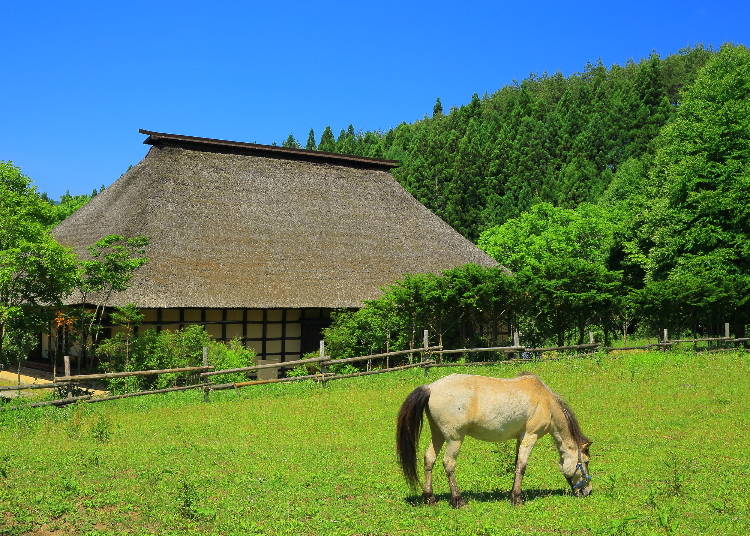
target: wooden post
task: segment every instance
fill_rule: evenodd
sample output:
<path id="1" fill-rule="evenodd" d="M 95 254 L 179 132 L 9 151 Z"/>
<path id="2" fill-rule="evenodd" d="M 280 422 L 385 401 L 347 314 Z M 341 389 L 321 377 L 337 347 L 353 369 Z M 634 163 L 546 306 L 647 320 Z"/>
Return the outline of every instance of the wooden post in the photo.
<path id="1" fill-rule="evenodd" d="M 388 337 L 388 338 L 386 342 L 386 353 L 390 353 L 390 334 L 389 332 Z M 391 367 L 390 366 L 390 356 L 386 356 L 386 369 Z"/>
<path id="2" fill-rule="evenodd" d="M 730 336 L 730 325 L 727 321 L 724 324 L 724 338 L 729 340 Z M 727 348 L 731 347 L 731 343 L 723 341 L 720 343 L 722 348 Z"/>
<path id="3" fill-rule="evenodd" d="M 204 345 L 203 350 L 202 363 L 204 367 L 208 366 L 208 347 Z M 209 402 L 210 388 L 207 384 L 204 388 L 204 401 L 205 403 Z M 211 383 L 211 377 L 206 377 L 206 383 Z"/>
<path id="4" fill-rule="evenodd" d="M 667 348 L 666 344 L 668 341 L 669 340 L 668 335 L 668 330 L 669 329 L 665 328 L 663 330 L 663 341 L 661 342 L 665 343 L 663 347 L 662 345 L 662 350 L 666 352 Z"/>
<path id="5" fill-rule="evenodd" d="M 594 344 L 594 335 L 592 331 L 589 331 L 589 340 L 590 344 Z"/>
<path id="6" fill-rule="evenodd" d="M 326 385 L 325 376 L 327 369 L 326 364 L 325 366 L 325 361 L 320 361 L 320 369 L 322 376 L 321 382 L 324 387 Z M 325 341 L 321 340 L 319 344 L 319 357 L 322 358 L 326 357 L 325 354 Z"/>
<path id="7" fill-rule="evenodd" d="M 70 360 L 70 356 L 66 355 L 64 355 L 63 360 L 64 360 L 64 364 L 65 376 L 70 376 L 71 374 Z M 68 384 L 67 389 L 66 387 L 67 393 L 67 398 L 72 398 L 73 394 L 72 396 L 71 384 Z"/>
<path id="8" fill-rule="evenodd" d="M 518 348 L 520 347 L 520 335 L 517 329 L 514 329 L 512 334 L 513 336 L 513 347 Z M 520 353 L 513 352 L 508 355 L 509 360 L 510 359 L 517 359 L 521 357 Z"/>
<path id="9" fill-rule="evenodd" d="M 425 350 L 421 352 L 421 362 L 422 360 L 424 374 L 427 375 L 428 373 L 428 368 L 425 363 L 429 359 L 430 355 L 429 351 Z M 429 348 L 429 332 L 426 328 L 423 332 L 423 348 Z"/>

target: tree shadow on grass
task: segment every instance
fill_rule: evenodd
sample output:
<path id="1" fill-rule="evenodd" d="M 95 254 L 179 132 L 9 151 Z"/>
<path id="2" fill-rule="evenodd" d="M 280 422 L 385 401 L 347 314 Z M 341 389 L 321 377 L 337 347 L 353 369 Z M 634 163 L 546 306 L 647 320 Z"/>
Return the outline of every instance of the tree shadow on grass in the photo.
<path id="1" fill-rule="evenodd" d="M 461 496 L 468 502 L 493 502 L 510 501 L 510 490 L 504 491 L 498 489 L 491 491 L 462 491 Z M 568 490 L 561 488 L 555 489 L 537 489 L 523 490 L 522 495 L 524 501 L 530 501 L 544 497 L 572 495 Z M 413 506 L 425 505 L 422 495 L 410 495 L 404 498 L 404 501 Z M 435 494 L 438 501 L 449 503 L 451 495 L 448 493 Z"/>

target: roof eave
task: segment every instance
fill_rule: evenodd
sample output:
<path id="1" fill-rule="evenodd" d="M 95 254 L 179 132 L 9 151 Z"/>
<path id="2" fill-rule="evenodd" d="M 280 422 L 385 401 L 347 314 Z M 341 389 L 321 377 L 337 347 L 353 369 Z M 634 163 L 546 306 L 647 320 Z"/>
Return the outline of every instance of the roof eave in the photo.
<path id="1" fill-rule="evenodd" d="M 139 129 L 139 133 L 149 136 L 142 143 L 157 146 L 164 144 L 173 144 L 195 149 L 216 152 L 243 152 L 283 158 L 308 160 L 343 165 L 372 168 L 387 170 L 400 166 L 400 162 L 396 160 L 389 160 L 320 151 L 282 147 L 277 146 L 208 138 L 157 132 L 143 129 Z"/>

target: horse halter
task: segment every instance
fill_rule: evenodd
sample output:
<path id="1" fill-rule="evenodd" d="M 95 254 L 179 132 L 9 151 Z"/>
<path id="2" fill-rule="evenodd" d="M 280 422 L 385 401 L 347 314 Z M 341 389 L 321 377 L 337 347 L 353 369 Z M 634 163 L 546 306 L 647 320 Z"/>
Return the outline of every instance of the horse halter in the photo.
<path id="1" fill-rule="evenodd" d="M 576 471 L 580 470 L 582 477 L 577 483 L 572 486 L 573 490 L 577 490 L 584 487 L 591 481 L 592 477 L 588 472 L 586 466 L 582 460 L 582 454 L 580 448 L 578 450 L 578 462 L 575 469 Z"/>

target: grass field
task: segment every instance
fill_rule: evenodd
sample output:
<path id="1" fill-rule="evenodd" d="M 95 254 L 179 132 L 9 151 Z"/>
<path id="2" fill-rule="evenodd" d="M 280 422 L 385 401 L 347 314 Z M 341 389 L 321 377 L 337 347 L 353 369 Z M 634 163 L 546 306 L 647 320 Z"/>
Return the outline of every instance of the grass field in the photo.
<path id="1" fill-rule="evenodd" d="M 431 369 L 428 378 L 419 370 L 333 382 L 326 387 L 308 384 L 280 384 L 214 393 L 209 404 L 201 403 L 202 393 L 186 392 L 72 407 L 0 412 L 0 535 L 107 534 L 449 534 L 749 534 L 750 528 L 750 370 L 747 353 L 708 354 L 643 352 L 604 357 L 528 363 L 523 369 L 537 373 L 575 408 L 585 433 L 592 438 L 593 495 L 582 500 L 571 496 L 557 466 L 557 457 L 547 437 L 533 451 L 524 483 L 526 504 L 514 509 L 506 500 L 512 480 L 512 444 L 493 444 L 466 439 L 456 474 L 469 506 L 457 511 L 448 507 L 446 478 L 436 465 L 437 506 L 423 506 L 407 488 L 394 461 L 394 417 L 405 396 L 416 386 L 456 371 L 510 377 L 523 370 L 516 366 L 469 369 Z"/>

